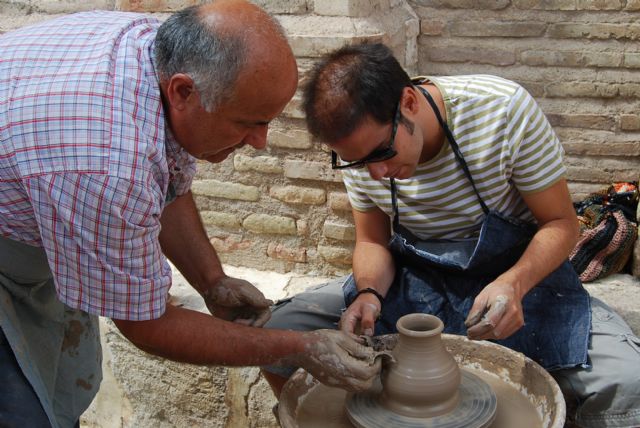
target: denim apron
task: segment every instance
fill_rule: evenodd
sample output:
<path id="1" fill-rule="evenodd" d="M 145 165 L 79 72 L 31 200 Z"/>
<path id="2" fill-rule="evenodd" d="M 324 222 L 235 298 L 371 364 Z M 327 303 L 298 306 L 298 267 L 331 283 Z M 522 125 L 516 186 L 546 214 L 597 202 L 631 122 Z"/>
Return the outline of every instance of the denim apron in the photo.
<path id="1" fill-rule="evenodd" d="M 394 213 L 392 237 L 388 245 L 396 266 L 395 278 L 386 297 L 376 328 L 376 334 L 396 333 L 395 323 L 403 314 L 419 312 L 436 315 L 444 322 L 444 333 L 466 335 L 465 320 L 476 297 L 484 287 L 515 264 L 523 253 L 537 229 L 533 224 L 490 210 L 480 196 L 466 163 L 452 134 L 427 91 L 417 85 L 425 96 L 443 128 L 457 160 L 471 184 L 485 214 L 478 238 L 463 239 L 420 239 L 399 223 L 395 180 L 390 180 L 392 201 Z M 568 260 L 526 294 L 522 302 L 525 325 L 512 336 L 495 342 L 525 354 L 548 370 L 587 365 L 587 352 L 591 322 L 590 298 Z M 343 285 L 347 307 L 355 299 L 357 291 L 352 274 Z"/>
<path id="2" fill-rule="evenodd" d="M 0 327 L 16 359 L 20 369 L 33 389 L 52 427 L 72 427 L 90 404 L 99 388 L 102 376 L 101 367 L 102 358 L 97 317 L 66 306 L 57 299 L 53 278 L 44 249 L 0 237 Z M 0 415 L 0 425 L 17 426 L 13 418 L 19 418 L 21 412 L 35 412 L 29 403 L 15 403 L 15 413 Z M 12 391 L 20 386 L 2 385 L 0 391 Z M 15 395 L 10 392 L 1 400 L 13 400 Z M 3 360 L 0 369 L 7 370 L 9 364 Z M 4 375 L 2 379 L 13 378 Z"/>

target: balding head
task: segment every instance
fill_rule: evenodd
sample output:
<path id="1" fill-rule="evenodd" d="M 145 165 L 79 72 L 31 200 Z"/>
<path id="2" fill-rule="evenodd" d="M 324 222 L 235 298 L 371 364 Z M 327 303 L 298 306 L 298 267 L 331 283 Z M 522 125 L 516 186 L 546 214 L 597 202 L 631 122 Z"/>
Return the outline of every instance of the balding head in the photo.
<path id="1" fill-rule="evenodd" d="M 210 3 L 195 7 L 204 24 L 215 32 L 233 34 L 239 37 L 255 38 L 260 39 L 268 39 L 268 43 L 277 42 L 287 45 L 286 37 L 280 24 L 261 8 L 250 2 L 238 0 L 218 0 Z"/>
<path id="2" fill-rule="evenodd" d="M 213 111 L 222 103 L 232 97 L 240 80 L 260 74 L 263 80 L 270 81 L 284 72 L 287 77 L 297 72 L 294 57 L 283 30 L 277 21 L 259 7 L 246 1 L 236 0 L 219 0 L 214 2 L 185 9 L 171 16 L 160 28 L 156 38 L 155 50 L 158 72 L 162 83 L 180 72 L 191 77 L 199 93 L 204 106 L 209 111 Z"/>

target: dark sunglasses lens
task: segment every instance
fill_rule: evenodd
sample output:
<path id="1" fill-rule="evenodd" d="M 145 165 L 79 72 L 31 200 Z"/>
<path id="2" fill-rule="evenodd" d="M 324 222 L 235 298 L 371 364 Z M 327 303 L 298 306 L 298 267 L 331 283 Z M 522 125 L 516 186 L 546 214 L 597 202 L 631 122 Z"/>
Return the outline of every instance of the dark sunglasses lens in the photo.
<path id="1" fill-rule="evenodd" d="M 389 159 L 395 156 L 397 153 L 393 148 L 389 147 L 372 153 L 365 158 L 358 161 L 353 162 L 349 163 L 342 163 L 338 162 L 331 167 L 334 169 L 341 169 L 350 168 L 359 169 L 364 167 L 370 163 L 381 162 Z"/>

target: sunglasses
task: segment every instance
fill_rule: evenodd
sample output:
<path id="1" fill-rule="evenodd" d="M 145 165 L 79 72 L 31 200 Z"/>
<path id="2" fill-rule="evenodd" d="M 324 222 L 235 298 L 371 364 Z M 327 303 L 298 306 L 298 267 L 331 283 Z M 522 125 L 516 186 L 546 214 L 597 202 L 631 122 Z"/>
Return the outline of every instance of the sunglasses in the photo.
<path id="1" fill-rule="evenodd" d="M 332 160 L 332 169 L 361 168 L 370 163 L 381 162 L 396 156 L 397 152 L 394 148 L 394 142 L 396 135 L 399 121 L 401 116 L 400 101 L 396 108 L 394 119 L 392 123 L 392 131 L 389 143 L 386 147 L 377 149 L 361 159 L 356 161 L 345 163 L 338 163 L 338 154 L 331 150 Z"/>

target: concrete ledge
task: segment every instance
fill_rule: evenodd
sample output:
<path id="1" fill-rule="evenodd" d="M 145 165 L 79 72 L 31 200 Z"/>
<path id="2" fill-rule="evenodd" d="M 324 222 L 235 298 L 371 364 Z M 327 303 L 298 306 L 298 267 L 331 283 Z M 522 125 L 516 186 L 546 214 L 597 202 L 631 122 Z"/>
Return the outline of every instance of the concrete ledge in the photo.
<path id="1" fill-rule="evenodd" d="M 99 394 L 82 418 L 82 426 L 94 428 L 164 428 L 189 426 L 208 427 L 228 427 L 277 428 L 278 424 L 272 414 L 272 408 L 276 401 L 267 384 L 256 368 L 205 367 L 176 363 L 149 355 L 137 349 L 120 334 L 110 321 L 101 320 L 104 360 L 103 364 L 104 378 Z M 590 293 L 610 305 L 627 320 L 636 335 L 640 334 L 640 280 L 629 275 L 615 275 L 584 285 Z M 227 274 L 251 281 L 269 298 L 276 299 L 299 292 L 311 285 L 327 282 L 329 278 L 277 273 L 225 266 Z M 178 273 L 171 291 L 172 303 L 205 312 L 205 306 L 200 298 Z"/>

